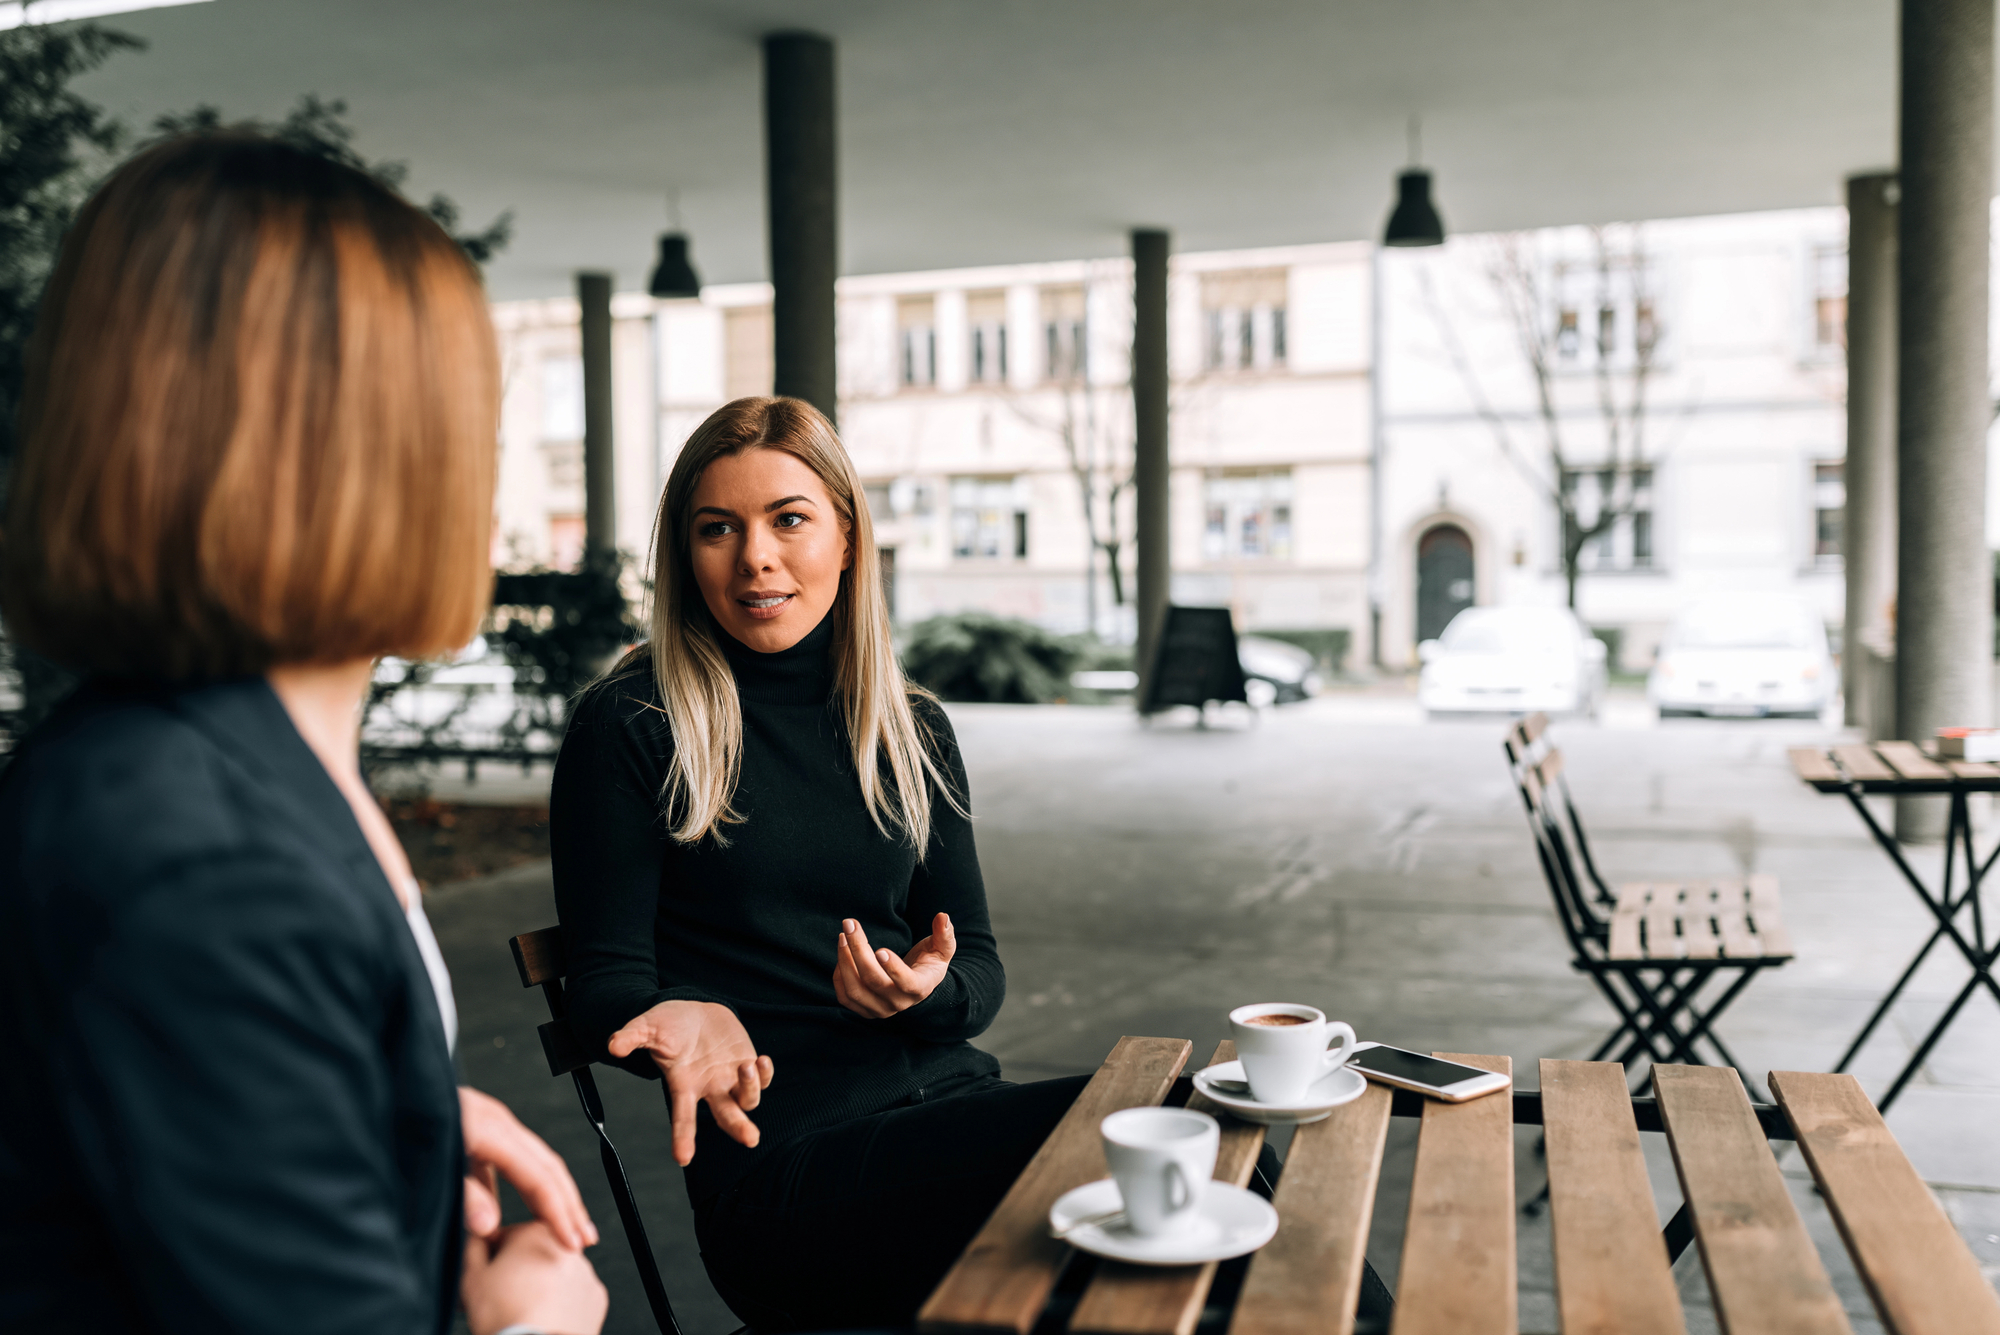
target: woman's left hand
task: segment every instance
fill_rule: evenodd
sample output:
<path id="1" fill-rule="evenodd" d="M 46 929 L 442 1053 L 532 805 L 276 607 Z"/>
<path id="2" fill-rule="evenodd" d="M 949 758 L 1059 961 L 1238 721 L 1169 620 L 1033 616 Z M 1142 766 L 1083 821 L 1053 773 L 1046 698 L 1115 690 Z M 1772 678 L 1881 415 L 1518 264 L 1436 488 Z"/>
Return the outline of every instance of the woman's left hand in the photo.
<path id="1" fill-rule="evenodd" d="M 600 1240 L 565 1161 L 497 1099 L 468 1087 L 460 1087 L 461 1119 L 467 1167 L 464 1202 L 465 1226 L 471 1236 L 492 1239 L 502 1231 L 497 1179 L 503 1175 L 561 1244 L 576 1252 Z"/>
<path id="2" fill-rule="evenodd" d="M 955 935 L 948 914 L 938 913 L 934 918 L 931 935 L 917 942 L 902 959 L 887 949 L 872 950 L 858 920 L 847 919 L 837 940 L 837 955 L 833 981 L 837 1000 L 846 1008 L 867 1018 L 887 1018 L 914 1006 L 928 997 L 945 975 L 956 948 Z"/>

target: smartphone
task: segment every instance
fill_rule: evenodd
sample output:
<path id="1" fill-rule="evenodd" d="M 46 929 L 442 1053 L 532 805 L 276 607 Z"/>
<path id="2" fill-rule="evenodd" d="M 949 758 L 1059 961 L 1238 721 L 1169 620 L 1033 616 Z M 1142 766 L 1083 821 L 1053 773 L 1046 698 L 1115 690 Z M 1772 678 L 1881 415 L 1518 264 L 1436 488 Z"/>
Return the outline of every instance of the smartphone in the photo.
<path id="1" fill-rule="evenodd" d="M 1508 1088 L 1512 1082 L 1508 1075 L 1448 1061 L 1427 1055 L 1368 1042 L 1358 1043 L 1348 1064 L 1380 1082 L 1450 1102 L 1462 1102 Z"/>

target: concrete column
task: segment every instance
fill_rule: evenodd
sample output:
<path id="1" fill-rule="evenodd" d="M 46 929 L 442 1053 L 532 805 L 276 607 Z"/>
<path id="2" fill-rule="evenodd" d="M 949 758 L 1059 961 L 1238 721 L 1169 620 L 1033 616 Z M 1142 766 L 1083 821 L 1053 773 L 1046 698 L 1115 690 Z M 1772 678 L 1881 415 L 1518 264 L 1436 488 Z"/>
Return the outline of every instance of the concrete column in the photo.
<path id="1" fill-rule="evenodd" d="M 610 307 L 613 279 L 611 274 L 585 272 L 576 275 L 580 314 L 583 375 L 586 553 L 609 553 L 616 550 L 616 497 L 612 381 L 612 320 Z"/>
<path id="2" fill-rule="evenodd" d="M 1168 605 L 1171 574 L 1169 504 L 1168 404 L 1169 384 L 1167 324 L 1169 235 L 1165 230 L 1135 229 L 1131 237 L 1134 262 L 1135 320 L 1130 378 L 1134 398 L 1135 436 L 1137 659 L 1142 675 L 1141 700 L 1147 688 L 1153 653 Z"/>
<path id="3" fill-rule="evenodd" d="M 1903 0 L 1901 9 L 1898 384 L 1897 734 L 1919 742 L 1942 725 L 1982 725 L 1989 719 L 1992 689 L 1992 579 L 1985 537 L 1986 443 L 1991 414 L 1988 386 L 1989 207 L 1993 180 L 1994 0 Z M 1902 839 L 1936 839 L 1946 819 L 1942 798 L 1900 801 L 1896 830 Z"/>
<path id="4" fill-rule="evenodd" d="M 830 40 L 814 33 L 783 32 L 763 38 L 769 229 L 774 329 L 774 393 L 810 401 L 831 420 L 836 414 L 835 343 L 835 282 L 838 264 L 834 46 Z"/>
<path id="5" fill-rule="evenodd" d="M 1846 723 L 1883 738 L 1894 730 L 1894 719 L 1870 718 L 1869 702 L 1876 697 L 1876 676 L 1893 645 L 1891 609 L 1895 597 L 1897 552 L 1896 463 L 1896 177 L 1890 173 L 1870 173 L 1848 178 L 1847 421 L 1845 475 L 1846 498 L 1842 538 L 1846 591 L 1842 668 Z"/>

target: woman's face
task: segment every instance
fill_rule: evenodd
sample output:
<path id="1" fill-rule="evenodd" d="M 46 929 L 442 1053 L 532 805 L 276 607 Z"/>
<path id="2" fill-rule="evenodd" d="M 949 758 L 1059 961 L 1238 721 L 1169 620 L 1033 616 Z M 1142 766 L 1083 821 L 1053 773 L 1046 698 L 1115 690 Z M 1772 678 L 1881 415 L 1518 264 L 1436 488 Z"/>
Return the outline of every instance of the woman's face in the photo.
<path id="1" fill-rule="evenodd" d="M 753 448 L 714 460 L 704 471 L 694 489 L 690 552 L 695 581 L 714 620 L 739 643 L 761 654 L 789 649 L 820 623 L 836 599 L 841 574 L 852 562 L 851 544 L 836 507 L 816 474 L 795 456 L 773 448 Z"/>

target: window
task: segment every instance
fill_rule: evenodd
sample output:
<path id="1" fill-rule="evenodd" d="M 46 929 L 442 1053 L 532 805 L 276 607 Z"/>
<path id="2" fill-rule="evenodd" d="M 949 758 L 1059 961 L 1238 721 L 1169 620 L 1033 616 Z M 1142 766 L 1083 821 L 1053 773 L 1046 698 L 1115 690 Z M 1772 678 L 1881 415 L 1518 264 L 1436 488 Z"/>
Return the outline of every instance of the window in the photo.
<path id="1" fill-rule="evenodd" d="M 934 302 L 931 297 L 901 298 L 898 302 L 899 380 L 904 387 L 927 388 L 936 384 L 936 348 Z"/>
<path id="2" fill-rule="evenodd" d="M 769 306 L 727 308 L 725 312 L 725 393 L 729 399 L 770 394 L 774 383 L 774 357 L 772 312 Z"/>
<path id="3" fill-rule="evenodd" d="M 1621 511 L 1611 525 L 1586 541 L 1578 557 L 1580 571 L 1643 570 L 1655 567 L 1654 471 L 1648 466 L 1616 470 L 1608 468 L 1564 469 L 1561 489 L 1572 504 L 1564 510 L 1563 552 L 1579 529 L 1593 528 L 1608 506 Z"/>
<path id="4" fill-rule="evenodd" d="M 893 501 L 893 484 L 885 481 L 864 483 L 864 498 L 872 521 L 878 524 L 892 519 L 896 516 Z"/>
<path id="5" fill-rule="evenodd" d="M 1008 373 L 1005 293 L 996 291 L 972 293 L 967 296 L 967 313 L 969 330 L 970 380 L 976 384 L 1000 384 L 1005 382 Z"/>
<path id="6" fill-rule="evenodd" d="M 1656 291 L 1657 274 L 1643 256 L 1613 256 L 1608 274 L 1595 262 L 1560 263 L 1554 270 L 1553 350 L 1560 362 L 1629 367 L 1637 361 L 1653 362 L 1660 348 L 1662 328 Z"/>
<path id="7" fill-rule="evenodd" d="M 1845 348 L 1848 271 L 1847 255 L 1843 248 L 1823 247 L 1815 252 L 1813 266 L 1814 347 L 1817 351 L 1827 352 Z"/>
<path id="8" fill-rule="evenodd" d="M 1559 356 L 1566 360 L 1574 360 L 1580 349 L 1578 312 L 1572 308 L 1566 307 L 1558 311 L 1556 343 Z"/>
<path id="9" fill-rule="evenodd" d="M 540 363 L 541 399 L 540 447 L 547 473 L 547 486 L 551 492 L 577 491 L 585 484 L 582 438 L 584 434 L 583 371 L 580 356 L 552 356 Z"/>
<path id="10" fill-rule="evenodd" d="M 1082 379 L 1086 376 L 1088 343 L 1085 289 L 1079 285 L 1043 288 L 1040 297 L 1041 318 L 1044 336 L 1044 379 L 1058 382 Z"/>
<path id="11" fill-rule="evenodd" d="M 1281 368 L 1287 360 L 1286 304 L 1287 300 L 1287 272 L 1281 268 L 1214 273 L 1202 275 L 1202 299 L 1205 333 L 1204 366 L 1213 373 Z"/>
<path id="12" fill-rule="evenodd" d="M 1211 473 L 1205 481 L 1205 508 L 1204 557 L 1210 561 L 1250 558 L 1290 559 L 1292 548 L 1292 476 L 1289 468 Z"/>
<path id="13" fill-rule="evenodd" d="M 1817 564 L 1838 565 L 1843 555 L 1844 515 L 1846 500 L 1844 481 L 1844 461 L 1815 462 L 1813 467 L 1814 559 Z"/>
<path id="14" fill-rule="evenodd" d="M 583 367 L 581 356 L 553 356 L 541 361 L 541 421 L 540 438 L 544 441 L 578 441 L 584 436 Z"/>
<path id="15" fill-rule="evenodd" d="M 951 480 L 953 554 L 959 558 L 996 559 L 1025 559 L 1028 554 L 1029 487 L 1027 477 L 959 477 Z"/>
<path id="16" fill-rule="evenodd" d="M 581 562 L 586 544 L 586 521 L 583 515 L 549 515 L 548 520 L 550 556 L 549 561 L 550 568 L 561 570 L 571 569 Z"/>

